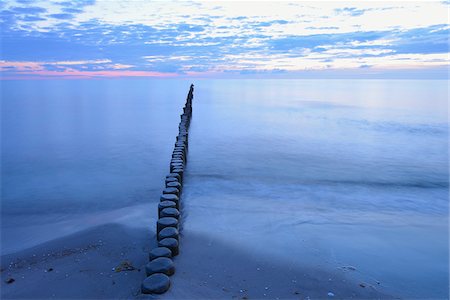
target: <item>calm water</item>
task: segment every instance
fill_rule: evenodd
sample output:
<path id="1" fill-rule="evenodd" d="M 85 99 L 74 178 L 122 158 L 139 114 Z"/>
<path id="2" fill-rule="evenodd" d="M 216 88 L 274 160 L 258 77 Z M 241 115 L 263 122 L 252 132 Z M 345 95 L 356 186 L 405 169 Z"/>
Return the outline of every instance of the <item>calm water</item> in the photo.
<path id="1" fill-rule="evenodd" d="M 194 114 L 191 126 L 189 162 L 185 190 L 186 230 L 221 236 L 226 241 L 262 255 L 274 256 L 297 265 L 310 264 L 336 271 L 343 266 L 354 266 L 359 280 L 404 297 L 427 297 L 444 298 L 448 296 L 448 95 L 447 81 L 315 80 L 196 80 Z M 127 209 L 157 202 L 177 128 L 180 113 L 190 82 L 178 80 L 82 80 L 76 81 L 2 82 L 2 252 L 7 253 L 98 223 L 102 213 L 124 209 L 121 214 L 132 213 Z M 54 224 L 66 224 L 55 230 L 49 230 Z"/>

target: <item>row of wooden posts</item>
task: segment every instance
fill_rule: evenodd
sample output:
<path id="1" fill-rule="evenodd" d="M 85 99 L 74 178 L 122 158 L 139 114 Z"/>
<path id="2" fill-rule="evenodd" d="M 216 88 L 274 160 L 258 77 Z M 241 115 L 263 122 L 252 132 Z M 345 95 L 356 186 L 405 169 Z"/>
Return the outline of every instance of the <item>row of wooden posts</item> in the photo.
<path id="1" fill-rule="evenodd" d="M 158 206 L 158 217 L 156 229 L 156 235 L 158 242 L 158 247 L 152 249 L 149 253 L 149 262 L 145 268 L 147 277 L 143 282 L 141 288 L 142 293 L 147 294 L 160 294 L 166 292 L 170 287 L 170 276 L 175 273 L 175 268 L 173 258 L 179 254 L 179 243 L 180 239 L 179 228 L 181 216 L 180 200 L 183 184 L 183 177 L 187 160 L 188 144 L 188 131 L 192 114 L 192 104 L 194 87 L 191 83 L 179 125 L 179 132 L 174 147 L 170 164 L 170 172 L 165 179 L 165 187 L 162 192 Z"/>

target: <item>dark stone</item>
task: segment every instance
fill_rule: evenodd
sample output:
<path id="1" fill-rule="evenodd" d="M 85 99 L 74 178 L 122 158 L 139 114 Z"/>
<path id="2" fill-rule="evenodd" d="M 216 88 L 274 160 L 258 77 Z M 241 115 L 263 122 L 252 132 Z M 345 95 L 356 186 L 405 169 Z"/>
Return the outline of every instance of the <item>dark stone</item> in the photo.
<path id="1" fill-rule="evenodd" d="M 172 227 L 166 227 L 159 232 L 158 236 L 158 240 L 161 240 L 167 238 L 173 238 L 179 240 L 179 232 L 176 228 Z"/>
<path id="2" fill-rule="evenodd" d="M 180 215 L 180 213 L 178 209 L 174 208 L 166 208 L 160 211 L 160 217 L 172 217 L 178 219 L 179 219 Z"/>
<path id="3" fill-rule="evenodd" d="M 176 218 L 170 217 L 161 217 L 163 218 L 159 218 L 157 222 L 157 233 L 159 233 L 163 228 L 168 227 L 178 227 L 178 221 Z"/>
<path id="4" fill-rule="evenodd" d="M 177 240 L 173 238 L 164 238 L 158 242 L 158 246 L 161 247 L 166 247 L 170 249 L 173 257 L 178 255 L 179 253 L 179 244 Z"/>
<path id="5" fill-rule="evenodd" d="M 150 252 L 149 250 L 149 259 L 150 261 L 156 258 L 161 257 L 165 257 L 170 258 L 172 257 L 172 253 L 169 248 L 163 247 L 155 247 L 157 248 L 153 248 Z"/>
<path id="6" fill-rule="evenodd" d="M 142 293 L 147 294 L 161 294 L 166 292 L 170 287 L 170 279 L 167 275 L 159 273 L 155 274 L 153 274 L 146 278 L 143 282 L 141 288 Z"/>
<path id="7" fill-rule="evenodd" d="M 173 169 L 172 172 L 180 174 L 182 176 L 184 172 L 184 169 L 182 168 L 176 168 L 178 169 Z"/>
<path id="8" fill-rule="evenodd" d="M 179 182 L 182 183 L 182 179 L 180 174 L 176 173 L 171 173 L 169 174 L 174 174 L 173 176 L 171 175 L 166 176 L 166 180 L 168 178 L 174 178 L 178 179 Z"/>
<path id="9" fill-rule="evenodd" d="M 145 267 L 146 272 L 147 276 L 149 276 L 156 273 L 161 273 L 165 274 L 169 276 L 173 275 L 175 272 L 175 268 L 172 259 L 165 257 L 158 257 L 149 262 Z"/>
<path id="10" fill-rule="evenodd" d="M 165 208 L 169 208 L 170 207 L 175 208 L 177 207 L 177 203 L 172 201 L 161 201 L 158 205 L 159 210 L 161 210 Z"/>
<path id="11" fill-rule="evenodd" d="M 172 170 L 183 168 L 183 164 L 174 164 L 176 165 L 171 164 L 170 167 L 170 171 L 174 171 Z"/>
<path id="12" fill-rule="evenodd" d="M 179 198 L 180 192 L 177 188 L 171 187 L 170 188 L 166 188 L 163 190 L 163 194 L 174 194 L 178 196 Z"/>
<path id="13" fill-rule="evenodd" d="M 165 179 L 165 183 L 172 182 L 178 182 L 179 180 L 177 178 L 173 177 L 169 177 Z"/>
<path id="14" fill-rule="evenodd" d="M 168 182 L 170 183 L 166 183 L 166 186 L 167 188 L 172 187 L 179 189 L 181 192 L 182 186 L 179 182 Z"/>
<path id="15" fill-rule="evenodd" d="M 15 279 L 10 277 L 11 278 L 9 278 L 4 281 L 8 284 L 12 284 L 11 283 L 15 282 Z"/>
<path id="16" fill-rule="evenodd" d="M 161 202 L 164 201 L 170 201 L 177 202 L 179 201 L 179 197 L 177 195 L 173 194 L 163 194 L 160 196 L 160 200 Z"/>
<path id="17" fill-rule="evenodd" d="M 171 173 L 167 175 L 166 174 L 166 178 L 170 177 L 174 177 L 180 179 L 181 178 L 179 174 L 175 173 Z"/>

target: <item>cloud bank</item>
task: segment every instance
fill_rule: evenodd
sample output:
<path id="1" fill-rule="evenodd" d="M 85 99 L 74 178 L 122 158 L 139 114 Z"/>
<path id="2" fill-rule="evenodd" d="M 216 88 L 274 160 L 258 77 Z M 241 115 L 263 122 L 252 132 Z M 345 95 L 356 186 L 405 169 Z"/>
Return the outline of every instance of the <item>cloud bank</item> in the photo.
<path id="1" fill-rule="evenodd" d="M 347 2 L 192 2 L 188 1 L 170 2 L 138 1 L 131 2 L 82 0 L 62 1 L 21 1 L 3 2 L 0 6 L 1 12 L 2 48 L 0 66 L 3 78 L 65 77 L 157 76 L 172 77 L 188 76 L 213 77 L 334 77 L 387 76 L 402 78 L 415 77 L 444 78 L 448 77 L 449 43 L 448 2 L 375 2 L 369 1 Z"/>

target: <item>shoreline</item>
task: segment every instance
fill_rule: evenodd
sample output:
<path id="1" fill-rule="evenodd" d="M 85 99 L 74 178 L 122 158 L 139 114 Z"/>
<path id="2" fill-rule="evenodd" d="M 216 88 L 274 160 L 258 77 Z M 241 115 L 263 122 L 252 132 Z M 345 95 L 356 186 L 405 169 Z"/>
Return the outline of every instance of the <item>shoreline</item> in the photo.
<path id="1" fill-rule="evenodd" d="M 153 228 L 147 229 L 132 228 L 124 225 L 114 224 L 106 224 L 92 228 L 30 248 L 1 257 L 1 299 L 37 298 L 62 299 L 68 298 L 83 299 L 111 299 L 115 298 L 142 299 L 155 299 L 152 295 L 140 294 L 140 284 L 145 277 L 145 265 L 148 261 L 148 251 L 156 245 Z M 165 294 L 157 297 L 164 299 L 233 299 L 314 298 L 379 298 L 388 299 L 393 297 L 371 287 L 361 288 L 351 274 L 330 273 L 320 268 L 309 267 L 299 268 L 282 262 L 273 257 L 258 254 L 254 255 L 216 238 L 186 229 L 181 236 L 182 253 L 174 259 L 177 266 L 176 273 L 172 277 L 172 288 Z M 114 271 L 122 262 L 129 262 L 134 270 Z M 5 283 L 6 279 L 12 277 L 15 281 L 10 284 Z M 333 292 L 333 297 L 326 296 Z"/>
<path id="2" fill-rule="evenodd" d="M 153 211 L 153 206 L 158 203 L 149 203 L 147 204 L 139 204 L 100 212 L 80 214 L 76 214 L 67 219 L 60 221 L 52 222 L 55 218 L 51 216 L 45 221 L 46 216 L 40 216 L 41 223 L 18 227 L 10 227 L 2 228 L 2 238 L 1 255 L 3 256 L 23 251 L 57 239 L 64 238 L 82 231 L 91 229 L 106 224 L 120 224 L 131 227 L 141 228 L 145 228 L 156 222 L 157 215 Z M 28 232 L 33 232 L 33 239 L 30 239 Z M 24 216 L 19 216 L 16 220 L 21 221 Z M 5 224 L 4 219 L 1 224 Z M 21 239 L 17 237 L 25 237 Z M 12 236 L 15 238 L 8 238 Z"/>

